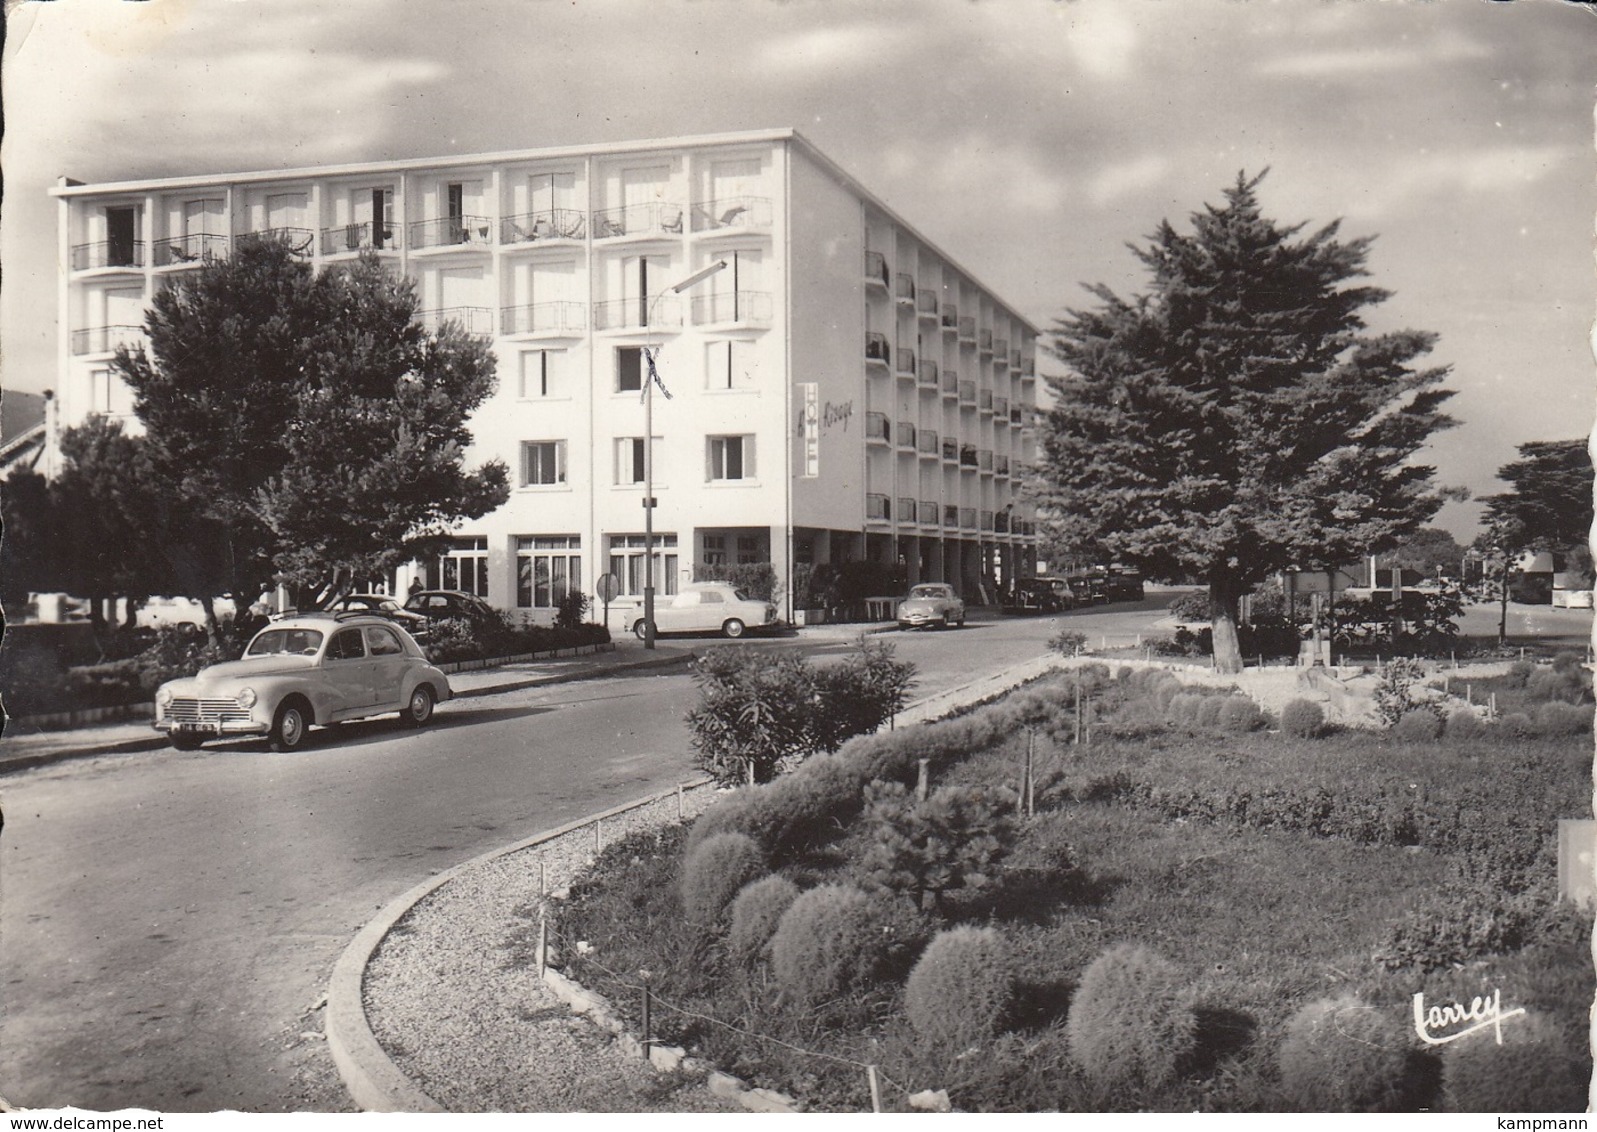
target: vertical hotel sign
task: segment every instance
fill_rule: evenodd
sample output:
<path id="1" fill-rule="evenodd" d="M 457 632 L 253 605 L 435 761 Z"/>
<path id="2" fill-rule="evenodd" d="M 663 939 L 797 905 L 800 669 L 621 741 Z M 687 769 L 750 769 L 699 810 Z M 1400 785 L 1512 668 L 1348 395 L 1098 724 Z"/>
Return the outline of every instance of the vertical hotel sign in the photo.
<path id="1" fill-rule="evenodd" d="M 817 383 L 801 383 L 803 400 L 802 411 L 802 429 L 804 453 L 802 478 L 819 478 L 820 407 Z"/>

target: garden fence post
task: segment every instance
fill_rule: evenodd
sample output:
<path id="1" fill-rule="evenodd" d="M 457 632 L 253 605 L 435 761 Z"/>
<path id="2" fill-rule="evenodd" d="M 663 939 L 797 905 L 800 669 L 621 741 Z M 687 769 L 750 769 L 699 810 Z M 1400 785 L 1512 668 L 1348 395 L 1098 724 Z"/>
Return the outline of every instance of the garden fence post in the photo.
<path id="1" fill-rule="evenodd" d="M 540 898 L 546 897 L 548 892 L 547 883 L 547 865 L 546 858 L 540 855 L 539 864 L 539 892 Z"/>
<path id="2" fill-rule="evenodd" d="M 1490 704 L 1489 713 L 1491 718 L 1497 718 L 1497 698 L 1494 690 L 1490 695 Z"/>
<path id="3" fill-rule="evenodd" d="M 929 758 L 919 758 L 918 763 L 918 776 L 916 790 L 917 801 L 925 801 L 929 793 Z"/>
<path id="4" fill-rule="evenodd" d="M 683 786 L 679 783 L 676 787 L 677 816 L 679 823 L 684 819 L 684 811 Z"/>
<path id="5" fill-rule="evenodd" d="M 1472 684 L 1466 683 L 1466 703 L 1473 707 L 1472 690 Z"/>
<path id="6" fill-rule="evenodd" d="M 547 967 L 547 934 L 546 909 L 540 908 L 537 946 L 538 964 L 540 980 L 544 977 Z"/>
<path id="7" fill-rule="evenodd" d="M 872 1113 L 881 1113 L 881 1097 L 876 1065 L 871 1064 L 866 1066 L 867 1075 L 871 1099 Z"/>
<path id="8" fill-rule="evenodd" d="M 652 1039 L 651 1010 L 652 1005 L 650 984 L 646 972 L 641 994 L 641 1035 L 646 1057 Z"/>
<path id="9" fill-rule="evenodd" d="M 1033 792 L 1033 760 L 1035 732 L 1029 727 L 1027 733 L 1028 738 L 1025 763 L 1025 773 L 1021 801 L 1021 807 L 1025 816 L 1029 818 L 1034 815 Z"/>
<path id="10" fill-rule="evenodd" d="M 602 844 L 602 822 L 597 819 L 594 823 L 594 848 L 595 854 L 600 852 Z"/>

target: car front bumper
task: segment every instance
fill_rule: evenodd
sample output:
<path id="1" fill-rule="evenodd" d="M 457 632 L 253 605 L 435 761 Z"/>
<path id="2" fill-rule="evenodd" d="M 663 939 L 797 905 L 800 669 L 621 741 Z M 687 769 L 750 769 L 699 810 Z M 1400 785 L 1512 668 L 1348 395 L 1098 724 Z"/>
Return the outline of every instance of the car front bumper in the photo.
<path id="1" fill-rule="evenodd" d="M 270 732 L 270 724 L 254 720 L 197 721 L 175 721 L 167 719 L 155 719 L 151 725 L 156 731 L 173 735 L 200 737 L 219 737 L 225 735 L 264 735 Z"/>

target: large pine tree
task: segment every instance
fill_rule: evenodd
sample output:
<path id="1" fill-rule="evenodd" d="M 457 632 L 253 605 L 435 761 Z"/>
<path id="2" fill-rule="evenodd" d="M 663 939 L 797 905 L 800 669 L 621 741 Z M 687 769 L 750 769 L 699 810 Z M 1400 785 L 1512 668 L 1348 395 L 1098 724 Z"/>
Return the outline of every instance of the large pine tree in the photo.
<path id="1" fill-rule="evenodd" d="M 1413 331 L 1370 334 L 1361 314 L 1389 293 L 1361 284 L 1371 239 L 1339 241 L 1336 222 L 1302 237 L 1302 225 L 1282 227 L 1262 215 L 1256 193 L 1262 174 L 1226 189 L 1224 203 L 1193 214 L 1191 235 L 1162 222 L 1146 247 L 1131 249 L 1152 275 L 1149 290 L 1128 300 L 1099 285 L 1088 288 L 1102 302 L 1095 310 L 1071 310 L 1055 327 L 1048 346 L 1069 373 L 1048 379 L 1057 405 L 1046 414 L 1036 491 L 1054 535 L 1064 545 L 1097 545 L 1115 559 L 1156 574 L 1193 574 L 1208 582 L 1217 667 L 1240 671 L 1236 623 L 1240 596 L 1275 570 L 1343 563 L 1388 546 L 1432 517 L 1443 501 L 1430 468 L 1413 458 L 1433 433 L 1454 423 L 1439 408 L 1452 393 L 1440 387 L 1447 369 L 1412 367 L 1433 345 L 1434 335 Z"/>

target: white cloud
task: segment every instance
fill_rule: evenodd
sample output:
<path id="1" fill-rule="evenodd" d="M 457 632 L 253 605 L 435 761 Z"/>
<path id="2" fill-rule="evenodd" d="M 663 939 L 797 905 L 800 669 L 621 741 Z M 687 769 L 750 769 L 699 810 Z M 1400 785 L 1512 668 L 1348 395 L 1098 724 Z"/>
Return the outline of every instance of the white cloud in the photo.
<path id="1" fill-rule="evenodd" d="M 1151 187 L 1170 171 L 1170 160 L 1161 154 L 1150 153 L 1126 162 L 1121 162 L 1106 166 L 1089 181 L 1088 196 L 1092 203 L 1100 207 L 1113 203 L 1123 196 Z"/>
<path id="2" fill-rule="evenodd" d="M 1358 47 L 1293 53 L 1265 62 L 1256 69 L 1263 76 L 1313 79 L 1368 75 L 1376 73 L 1405 71 L 1417 73 L 1425 67 L 1488 57 L 1490 52 L 1484 45 L 1455 32 L 1443 32 L 1422 41 L 1411 40 L 1407 35 L 1400 36 L 1396 43 L 1379 47 Z"/>
<path id="3" fill-rule="evenodd" d="M 881 62 L 884 54 L 895 44 L 895 32 L 872 24 L 851 25 L 821 26 L 772 39 L 759 47 L 754 57 L 757 68 L 777 71 L 804 72 L 852 67 Z"/>

